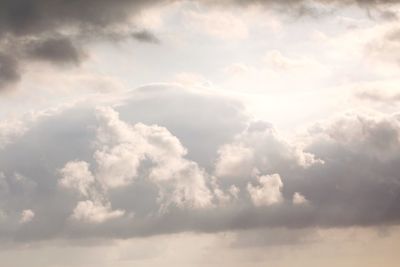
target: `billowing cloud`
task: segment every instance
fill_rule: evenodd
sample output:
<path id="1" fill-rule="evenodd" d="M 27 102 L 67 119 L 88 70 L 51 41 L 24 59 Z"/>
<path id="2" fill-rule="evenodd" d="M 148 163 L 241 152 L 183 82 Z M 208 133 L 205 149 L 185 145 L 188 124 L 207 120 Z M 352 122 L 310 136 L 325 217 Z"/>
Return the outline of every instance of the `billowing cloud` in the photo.
<path id="1" fill-rule="evenodd" d="M 222 146 L 219 151 L 219 157 L 216 163 L 216 175 L 223 177 L 247 177 L 251 176 L 254 170 L 260 171 L 262 173 L 272 173 L 281 167 L 300 166 L 306 168 L 316 163 L 320 164 L 324 163 L 320 160 L 315 158 L 313 154 L 305 152 L 294 144 L 292 144 L 280 136 L 280 134 L 275 130 L 271 124 L 260 121 L 252 122 L 244 132 L 236 136 L 234 142 Z"/>
<path id="2" fill-rule="evenodd" d="M 77 105 L 39 118 L 19 135 L 15 135 L 0 151 L 0 169 L 2 173 L 0 188 L 1 209 L 4 215 L 0 225 L 3 239 L 31 240 L 61 237 L 121 237 L 142 236 L 191 230 L 209 232 L 266 227 L 285 227 L 298 229 L 311 226 L 335 227 L 398 224 L 400 217 L 399 203 L 400 123 L 398 115 L 350 113 L 314 125 L 300 144 L 283 136 L 267 122 L 249 120 L 235 101 L 218 95 L 164 86 L 149 86 L 130 92 L 117 106 L 110 103 L 106 106 Z M 23 210 L 34 211 L 34 219 L 29 221 L 29 229 L 20 223 Z M 161 102 L 173 108 L 170 113 L 149 112 Z M 208 136 L 209 131 L 215 133 L 221 131 L 222 135 Z M 200 134 L 194 138 L 187 134 L 195 131 Z"/>
<path id="3" fill-rule="evenodd" d="M 257 179 L 260 185 L 254 186 L 250 183 L 247 185 L 247 189 L 250 195 L 254 205 L 259 206 L 267 206 L 281 202 L 283 199 L 281 192 L 281 188 L 283 187 L 283 184 L 279 175 L 280 174 L 271 174 L 273 175 L 258 176 Z"/>
<path id="4" fill-rule="evenodd" d="M 79 201 L 77 205 L 73 211 L 72 218 L 81 221 L 91 223 L 101 223 L 111 219 L 117 218 L 123 216 L 125 212 L 121 210 L 112 210 L 109 203 L 105 204 L 105 205 L 99 202 L 94 202 L 90 200 L 83 201 Z"/>
<path id="5" fill-rule="evenodd" d="M 32 210 L 28 209 L 21 211 L 20 223 L 24 224 L 27 223 L 28 223 L 33 220 L 33 219 L 35 215 L 35 214 Z"/>
<path id="6" fill-rule="evenodd" d="M 305 204 L 307 203 L 307 199 L 300 193 L 299 192 L 295 192 L 293 196 L 293 204 L 298 205 Z"/>

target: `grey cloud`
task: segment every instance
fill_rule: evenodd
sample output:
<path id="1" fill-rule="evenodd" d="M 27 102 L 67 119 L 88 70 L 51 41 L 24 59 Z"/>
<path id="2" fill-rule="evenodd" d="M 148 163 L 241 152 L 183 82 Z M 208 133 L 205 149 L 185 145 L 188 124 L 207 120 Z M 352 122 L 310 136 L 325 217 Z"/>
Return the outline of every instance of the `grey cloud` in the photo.
<path id="1" fill-rule="evenodd" d="M 2 173 L 0 187 L 0 208 L 6 216 L 0 223 L 0 235 L 3 240 L 16 240 L 21 241 L 58 238 L 85 238 L 89 237 L 122 238 L 188 231 L 211 232 L 239 229 L 271 228 L 278 227 L 299 229 L 317 226 L 321 227 L 376 226 L 398 224 L 400 220 L 400 180 L 398 175 L 400 163 L 400 123 L 398 115 L 386 115 L 368 116 L 357 114 L 342 116 L 326 122 L 317 124 L 309 131 L 308 144 L 304 149 L 282 137 L 270 124 L 261 122 L 250 123 L 240 106 L 233 99 L 177 88 L 155 85 L 133 91 L 113 109 L 119 113 L 119 119 L 111 117 L 104 121 L 91 105 L 83 104 L 44 116 L 31 125 L 23 136 L 17 135 L 0 152 L 0 169 Z M 134 144 L 134 133 L 129 127 L 140 121 L 149 126 L 140 126 L 142 130 L 161 129 L 151 125 L 157 124 L 167 128 L 161 131 L 163 138 L 156 134 L 148 140 L 154 146 L 162 146 L 163 150 L 153 150 L 148 158 L 142 158 L 135 177 L 123 186 L 106 188 L 101 194 L 107 199 L 104 206 L 93 207 L 102 212 L 125 211 L 98 223 L 90 223 L 71 220 L 71 215 L 79 202 L 86 197 L 60 185 L 61 176 L 60 171 L 70 161 L 86 161 L 93 176 L 99 175 L 99 164 L 111 164 L 105 166 L 114 172 L 120 173 L 122 165 L 116 165 L 118 159 L 149 147 L 140 143 Z M 177 185 L 190 186 L 195 179 L 204 179 L 205 184 L 194 184 L 193 191 L 200 185 L 212 194 L 212 205 L 201 208 L 171 204 L 168 209 L 160 210 L 161 200 L 172 193 L 180 195 L 188 186 L 175 191 Z M 279 173 L 283 184 L 281 189 L 282 201 L 268 205 L 254 206 L 247 185 L 258 186 L 257 175 L 268 175 Z M 183 179 L 182 184 L 158 183 L 150 176 L 160 162 L 151 157 L 164 157 L 163 151 L 176 150 L 177 140 L 188 149 L 188 154 L 179 152 L 183 159 L 170 162 L 157 172 L 169 177 L 177 175 Z M 104 147 L 114 161 L 100 163 L 96 157 L 99 134 L 114 145 Z M 236 164 L 234 172 L 214 173 L 213 163 L 229 155 L 230 168 Z M 35 214 L 33 220 L 24 224 L 19 223 L 21 211 L 31 209 Z M 291 200 L 297 191 L 306 198 L 307 202 L 294 205 Z M 193 172 L 174 172 L 181 164 L 192 167 Z M 108 125 L 112 138 L 107 137 L 98 125 Z M 240 189 L 236 197 L 228 192 L 232 184 Z M 242 149 L 257 157 L 242 157 Z M 234 149 L 219 150 L 224 144 Z M 178 203 L 187 199 L 177 198 Z M 167 194 L 160 198 L 160 192 Z"/>
<path id="2" fill-rule="evenodd" d="M 74 64 L 76 65 L 80 63 L 84 56 L 83 52 L 78 49 L 73 43 L 70 39 L 63 37 L 59 38 L 52 38 L 28 43 L 30 44 L 25 45 L 24 49 L 29 57 L 33 59 L 47 61 L 52 62 L 58 64 Z"/>
<path id="3" fill-rule="evenodd" d="M 171 0 L 153 0 L 149 1 L 139 0 L 120 0 L 111 2 L 106 0 L 97 1 L 93 0 L 68 1 L 64 0 L 55 2 L 50 0 L 2 0 L 0 3 L 0 29 L 3 34 L 8 33 L 19 35 L 29 35 L 42 33 L 50 31 L 53 32 L 58 28 L 68 25 L 91 28 L 92 27 L 103 27 L 118 23 L 124 22 L 132 13 L 138 12 L 142 9 L 154 4 L 172 2 Z M 307 1 L 301 0 L 290 0 L 286 1 L 268 0 L 255 0 L 251 1 L 233 0 L 226 0 L 221 3 L 240 4 L 250 4 L 254 3 L 279 5 L 289 7 L 298 4 L 302 4 Z M 316 3 L 327 4 L 337 3 L 338 4 L 357 4 L 375 6 L 399 2 L 396 0 L 335 0 L 321 1 L 317 0 Z M 199 2 L 208 2 L 203 0 L 199 0 Z"/>
<path id="4" fill-rule="evenodd" d="M 96 1 L 92 0 L 70 1 L 59 1 L 41 0 L 37 1 L 31 0 L 20 0 L 16 1 L 8 0 L 2 0 L 0 3 L 0 14 L 1 30 L 4 34 L 9 33 L 16 35 L 27 35 L 38 34 L 46 32 L 53 32 L 60 28 L 68 25 L 82 27 L 104 27 L 116 23 L 122 22 L 130 15 L 135 12 L 139 12 L 142 8 L 160 1 L 126 0 L 121 0 L 112 2 L 105 0 Z"/>
<path id="5" fill-rule="evenodd" d="M 9 55 L 0 52 L 0 90 L 3 88 L 16 82 L 20 79 L 19 67 L 17 59 L 12 56 L 13 55 Z"/>
<path id="6" fill-rule="evenodd" d="M 250 5 L 255 4 L 268 6 L 275 7 L 283 12 L 293 13 L 299 15 L 317 15 L 322 12 L 327 12 L 319 9 L 322 7 L 325 8 L 331 6 L 332 10 L 351 5 L 358 5 L 362 7 L 371 8 L 376 8 L 381 9 L 381 7 L 387 7 L 393 4 L 397 4 L 399 0 L 314 0 L 310 1 L 302 0 L 287 0 L 285 1 L 273 0 L 225 0 L 220 2 L 217 4 L 228 5 L 236 4 L 239 5 Z M 202 2 L 214 4 L 213 1 L 205 0 Z"/>
<path id="7" fill-rule="evenodd" d="M 384 90 L 361 90 L 354 95 L 358 99 L 366 101 L 381 103 L 392 105 L 394 105 L 399 102 L 400 102 L 400 93 L 395 94 L 397 93 L 392 94 L 387 92 Z"/>
<path id="8" fill-rule="evenodd" d="M 315 1 L 311 1 L 311 3 L 332 4 L 351 4 L 372 5 L 396 4 L 399 1 L 395 0 L 313 0 Z M 289 5 L 308 2 L 307 1 L 303 0 L 288 0 L 284 1 L 272 0 L 252 0 L 248 1 L 244 0 L 225 0 L 225 3 L 230 3 L 247 4 L 251 3 L 268 4 Z"/>
<path id="9" fill-rule="evenodd" d="M 276 0 L 229 0 L 217 1 L 204 0 L 201 2 L 219 6 L 227 6 L 236 5 L 241 6 L 258 5 L 274 9 L 288 15 L 293 18 L 296 18 L 305 16 L 309 16 L 313 18 L 319 19 L 330 15 L 336 11 L 349 6 L 355 5 L 365 9 L 368 15 L 372 18 L 371 14 L 371 10 L 377 11 L 381 18 L 391 20 L 397 19 L 397 13 L 390 11 L 391 5 L 398 4 L 398 0 L 314 0 L 310 1 L 304 0 L 286 0 L 282 1 Z"/>
<path id="10" fill-rule="evenodd" d="M 132 33 L 132 37 L 137 40 L 141 42 L 158 44 L 160 43 L 160 39 L 157 36 L 150 32 L 145 30 L 141 30 L 143 31 L 140 31 Z"/>
<path id="11" fill-rule="evenodd" d="M 398 15 L 397 13 L 390 10 L 384 10 L 380 12 L 380 17 L 384 19 L 384 20 L 388 20 L 391 21 L 396 20 L 398 19 Z"/>
<path id="12" fill-rule="evenodd" d="M 7 59 L 2 55 L 1 61 L 11 62 L 12 64 L 7 63 L 7 67 L 2 67 L 0 75 L 0 87 L 17 82 L 21 74 L 16 66 L 20 60 L 26 62 L 20 51 L 16 51 L 16 47 L 25 50 L 30 58 L 43 60 L 58 64 L 72 63 L 76 65 L 83 59 L 81 51 L 82 42 L 79 47 L 74 40 L 78 38 L 85 40 L 95 37 L 101 36 L 105 39 L 118 34 L 105 34 L 112 30 L 115 25 L 127 23 L 128 18 L 140 12 L 143 8 L 167 1 L 157 0 L 146 1 L 142 0 L 126 0 L 112 1 L 102 0 L 98 1 L 90 0 L 73 1 L 29 0 L 0 0 L 0 40 L 12 44 L 5 52 L 10 55 Z M 155 42 L 156 37 L 149 34 L 142 34 L 136 39 Z M 59 34 L 67 29 L 73 29 L 77 36 L 66 36 L 60 39 Z M 27 44 L 26 40 L 36 40 Z"/>

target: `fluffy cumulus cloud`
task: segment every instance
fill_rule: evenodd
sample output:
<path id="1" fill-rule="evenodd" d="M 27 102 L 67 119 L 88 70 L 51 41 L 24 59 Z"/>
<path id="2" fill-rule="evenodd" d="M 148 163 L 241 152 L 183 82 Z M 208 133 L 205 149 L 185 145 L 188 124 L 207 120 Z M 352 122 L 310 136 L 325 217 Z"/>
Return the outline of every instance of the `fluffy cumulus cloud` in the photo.
<path id="1" fill-rule="evenodd" d="M 110 203 L 104 204 L 98 202 L 94 202 L 90 200 L 86 200 L 84 201 L 80 201 L 77 205 L 73 212 L 72 217 L 75 219 L 91 223 L 101 223 L 107 220 L 120 217 L 120 216 L 124 215 L 124 211 L 118 210 L 111 210 Z"/>
<path id="2" fill-rule="evenodd" d="M 293 196 L 293 204 L 298 205 L 305 204 L 307 203 L 307 199 L 301 194 L 299 192 L 295 192 Z"/>
<path id="3" fill-rule="evenodd" d="M 323 161 L 316 159 L 314 155 L 305 151 L 298 146 L 290 142 L 281 136 L 271 124 L 261 121 L 257 121 L 249 124 L 248 128 L 243 132 L 236 136 L 233 142 L 222 146 L 219 151 L 219 157 L 216 163 L 216 175 L 223 177 L 250 177 L 255 169 L 262 173 L 270 173 L 283 167 L 295 167 L 299 166 L 306 168 L 316 163 L 323 164 Z"/>
<path id="4" fill-rule="evenodd" d="M 25 224 L 25 223 L 29 223 L 34 218 L 35 214 L 32 210 L 28 209 L 26 210 L 24 210 L 21 212 L 20 223 Z"/>
<path id="5" fill-rule="evenodd" d="M 61 181 L 61 185 L 71 185 L 77 188 L 84 196 L 88 196 L 88 187 L 97 182 L 104 191 L 125 186 L 132 184 L 139 174 L 141 165 L 146 161 L 150 164 L 145 178 L 159 187 L 158 201 L 165 207 L 172 203 L 178 206 L 205 207 L 211 205 L 211 194 L 205 184 L 205 173 L 195 162 L 185 159 L 186 149 L 181 145 L 180 141 L 165 128 L 154 125 L 149 126 L 139 123 L 134 125 L 130 125 L 120 120 L 117 112 L 109 108 L 99 108 L 96 113 L 100 123 L 97 133 L 96 150 L 93 155 L 97 167 L 94 178 L 89 170 L 87 162 L 70 162 L 61 170 L 66 175 Z M 92 203 L 79 203 L 77 208 L 81 206 L 86 207 Z M 103 209 L 98 210 L 103 213 Z"/>
<path id="6" fill-rule="evenodd" d="M 24 131 L 9 135 L 0 152 L 0 209 L 3 214 L 0 225 L 3 240 L 29 240 L 55 238 L 98 237 L 121 237 L 142 236 L 191 230 L 209 232 L 266 227 L 286 227 L 298 229 L 311 226 L 335 227 L 398 224 L 400 217 L 399 203 L 400 115 L 348 113 L 315 124 L 308 129 L 307 134 L 297 138 L 286 138 L 269 123 L 249 119 L 236 101 L 219 95 L 159 85 L 141 88 L 127 94 L 116 104 L 110 103 L 98 107 L 88 104 L 78 104 L 38 118 L 25 126 Z M 173 100 L 171 113 L 150 113 L 162 101 L 168 105 L 167 100 Z M 187 137 L 195 130 L 199 134 L 195 139 Z M 223 133 L 211 137 L 209 131 Z"/>
<path id="7" fill-rule="evenodd" d="M 257 178 L 260 185 L 258 186 L 254 186 L 249 183 L 247 189 L 255 206 L 267 206 L 281 202 L 283 198 L 281 193 L 281 189 L 283 186 L 280 176 L 277 174 L 273 174 L 271 175 L 259 176 Z"/>

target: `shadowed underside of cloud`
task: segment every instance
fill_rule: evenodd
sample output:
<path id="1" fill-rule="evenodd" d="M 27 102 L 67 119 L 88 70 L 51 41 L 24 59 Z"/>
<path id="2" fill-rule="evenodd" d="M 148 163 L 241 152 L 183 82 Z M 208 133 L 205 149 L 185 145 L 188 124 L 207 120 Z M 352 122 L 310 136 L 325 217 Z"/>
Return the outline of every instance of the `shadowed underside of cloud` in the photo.
<path id="1" fill-rule="evenodd" d="M 297 229 L 316 226 L 327 227 L 398 225 L 400 218 L 400 152 L 400 121 L 398 115 L 373 115 L 349 114 L 316 124 L 309 130 L 306 145 L 300 145 L 281 136 L 271 124 L 264 122 L 253 122 L 248 119 L 239 103 L 226 97 L 165 86 L 152 86 L 133 91 L 122 104 L 97 107 L 79 105 L 53 113 L 47 112 L 30 122 L 22 122 L 24 131 L 8 129 L 12 124 L 2 123 L 1 128 L 10 136 L 2 136 L 0 155 L 0 235 L 3 240 L 33 240 L 65 237 L 70 238 L 97 237 L 124 238 L 187 231 L 211 232 L 262 227 L 285 227 Z M 151 112 L 165 105 L 171 112 Z"/>
<path id="2" fill-rule="evenodd" d="M 18 62 L 14 57 L 0 52 L 0 90 L 13 83 L 19 80 L 20 76 L 18 68 Z"/>
<path id="3" fill-rule="evenodd" d="M 132 33 L 132 37 L 137 40 L 141 42 L 149 43 L 153 43 L 158 44 L 160 43 L 160 41 L 157 36 L 152 33 L 148 31 L 142 30 L 144 31 L 140 31 Z"/>
<path id="4" fill-rule="evenodd" d="M 26 45 L 25 48 L 27 56 L 33 59 L 52 62 L 56 64 L 64 64 L 62 63 L 71 64 L 79 64 L 82 59 L 82 54 L 69 38 L 54 38 L 35 41 L 37 42 L 32 42 Z"/>

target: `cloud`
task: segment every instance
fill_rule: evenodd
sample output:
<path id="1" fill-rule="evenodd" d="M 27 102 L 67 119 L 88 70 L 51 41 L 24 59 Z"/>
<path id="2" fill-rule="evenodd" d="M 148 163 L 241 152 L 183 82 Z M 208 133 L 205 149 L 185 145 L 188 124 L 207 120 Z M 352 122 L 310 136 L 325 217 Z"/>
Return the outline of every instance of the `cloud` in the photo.
<path id="1" fill-rule="evenodd" d="M 100 1 L 86 0 L 70 2 L 66 1 L 55 2 L 47 0 L 32 1 L 28 0 L 19 1 L 1 0 L 0 5 L 0 40 L 2 44 L 0 58 L 0 87 L 3 88 L 10 84 L 16 84 L 22 75 L 21 71 L 18 67 L 21 62 L 26 63 L 30 60 L 39 60 L 57 64 L 78 65 L 85 58 L 84 47 L 90 40 L 115 40 L 116 35 L 119 39 L 129 37 L 129 34 L 121 34 L 117 28 L 122 25 L 131 25 L 130 18 L 138 14 L 144 9 L 165 1 L 124 0 L 112 4 L 108 1 Z M 137 40 L 149 42 L 158 42 L 158 38 L 147 31 L 136 31 L 131 35 Z"/>
<path id="2" fill-rule="evenodd" d="M 280 136 L 271 124 L 261 121 L 257 121 L 249 124 L 248 128 L 240 134 L 235 137 L 234 141 L 221 147 L 219 151 L 219 156 L 216 165 L 216 175 L 222 177 L 250 177 L 256 168 L 260 173 L 272 173 L 281 167 L 298 166 L 306 168 L 314 164 L 322 164 L 321 160 L 315 158 L 313 154 L 305 152 L 294 144 L 292 144 Z"/>
<path id="3" fill-rule="evenodd" d="M 143 31 L 140 31 L 132 33 L 132 37 L 138 41 L 148 43 L 160 44 L 160 40 L 157 36 L 150 32 L 145 30 L 141 30 Z"/>
<path id="4" fill-rule="evenodd" d="M 199 168 L 197 164 L 184 158 L 187 152 L 178 139 L 174 136 L 166 129 L 155 125 L 149 126 L 139 123 L 132 126 L 120 120 L 118 114 L 112 108 L 102 108 L 98 110 L 98 118 L 102 123 L 97 132 L 98 148 L 94 154 L 98 168 L 96 172 L 96 177 L 105 189 L 130 185 L 139 173 L 139 168 L 146 159 L 154 166 L 148 169 L 148 179 L 159 187 L 159 201 L 163 203 L 162 208 L 168 207 L 171 203 L 179 206 L 202 207 L 209 206 L 211 202 L 211 195 L 205 184 L 204 177 L 205 173 Z"/>
<path id="5" fill-rule="evenodd" d="M 353 4 L 364 5 L 376 6 L 389 4 L 393 4 L 397 3 L 397 0 L 330 0 L 326 1 L 322 0 L 313 0 L 315 1 L 311 1 L 311 3 L 319 3 L 328 5 L 331 4 L 349 5 Z M 281 5 L 288 6 L 295 5 L 308 2 L 309 1 L 301 0 L 282 1 L 274 0 L 253 0 L 249 1 L 235 0 L 226 0 L 225 3 L 229 3 L 246 4 L 250 3 L 251 4 L 257 3 L 260 4 L 264 4 Z"/>
<path id="6" fill-rule="evenodd" d="M 154 85 L 135 90 L 127 94 L 114 105 L 110 103 L 97 108 L 89 103 L 73 105 L 38 118 L 20 135 L 16 136 L 0 150 L 0 169 L 2 173 L 0 187 L 0 208 L 5 215 L 0 223 L 1 241 L 14 240 L 24 241 L 37 239 L 98 237 L 107 238 L 123 238 L 189 231 L 212 232 L 246 229 L 283 227 L 297 229 L 316 227 L 376 226 L 398 224 L 400 219 L 398 203 L 400 192 L 398 173 L 400 164 L 400 123 L 398 115 L 353 113 L 343 114 L 326 121 L 315 123 L 307 132 L 301 143 L 283 136 L 269 123 L 249 120 L 236 101 L 219 95 L 163 85 Z M 20 224 L 21 210 L 34 210 L 34 218 L 27 227 Z"/>
<path id="7" fill-rule="evenodd" d="M 33 59 L 58 64 L 76 66 L 86 58 L 86 46 L 93 42 L 109 40 L 113 41 L 131 38 L 141 42 L 152 43 L 160 43 L 160 39 L 151 32 L 140 26 L 135 20 L 151 8 L 155 6 L 177 2 L 173 0 L 154 0 L 150 1 L 138 0 L 123 0 L 112 4 L 108 1 L 83 0 L 75 2 L 42 0 L 35 1 L 25 0 L 16 2 L 11 0 L 1 0 L 0 5 L 0 41 L 1 45 L 0 68 L 0 87 L 4 88 L 18 82 L 23 75 L 23 69 L 18 67 L 29 68 L 29 61 Z M 240 18 L 220 9 L 214 9 L 207 13 L 192 11 L 187 13 L 193 27 L 215 37 L 230 40 L 245 39 L 249 33 L 246 25 Z M 272 6 L 287 12 L 295 12 L 300 14 L 321 12 L 320 10 L 329 7 L 334 9 L 349 5 L 358 5 L 370 8 L 377 7 L 381 10 L 397 2 L 393 0 L 379 1 L 365 0 L 310 1 L 297 0 L 289 1 L 263 0 L 255 1 L 226 0 L 217 4 L 231 6 L 256 4 Z M 215 2 L 203 0 L 198 0 L 199 6 Z M 390 9 L 383 15 L 389 17 Z"/>
<path id="8" fill-rule="evenodd" d="M 367 13 L 371 16 L 371 10 L 376 10 L 383 19 L 396 19 L 396 14 L 391 11 L 391 7 L 397 4 L 398 0 L 310 0 L 312 1 L 304 0 L 290 0 L 286 1 L 272 0 L 251 0 L 247 1 L 241 0 L 224 0 L 217 3 L 215 1 L 203 0 L 201 2 L 222 7 L 230 7 L 235 6 L 239 7 L 256 5 L 255 6 L 267 7 L 281 13 L 290 15 L 292 17 L 298 18 L 304 16 L 309 16 L 316 19 L 320 19 L 330 15 L 337 10 L 340 10 L 350 6 L 357 6 L 365 9 Z"/>
<path id="9" fill-rule="evenodd" d="M 84 201 L 80 201 L 77 205 L 73 211 L 72 218 L 81 221 L 91 223 L 101 223 L 111 219 L 114 219 L 123 216 L 125 212 L 121 210 L 111 210 L 110 204 L 103 205 L 102 203 L 94 202 L 90 200 L 86 200 Z"/>
<path id="10" fill-rule="evenodd" d="M 57 64 L 72 64 L 76 65 L 80 63 L 83 58 L 83 53 L 74 45 L 70 39 L 63 37 L 65 38 L 52 38 L 29 43 L 24 48 L 29 57 L 33 59 L 38 60 L 48 61 Z"/>
<path id="11" fill-rule="evenodd" d="M 73 161 L 67 163 L 60 171 L 62 178 L 58 183 L 63 187 L 68 188 L 75 189 L 82 195 L 88 198 L 90 194 L 90 190 L 93 185 L 95 181 L 94 177 L 89 169 L 88 163 L 84 162 Z"/>
<path id="12" fill-rule="evenodd" d="M 393 105 L 399 102 L 400 102 L 400 93 L 396 93 L 396 90 L 380 89 L 381 90 L 370 88 L 364 88 L 359 90 L 355 93 L 355 97 L 360 100 L 361 100 L 386 104 L 392 104 Z"/>
<path id="13" fill-rule="evenodd" d="M 1 25 L 0 29 L 3 34 L 10 33 L 16 35 L 40 34 L 46 32 L 53 31 L 66 26 L 91 27 L 98 28 L 125 21 L 132 13 L 138 12 L 144 7 L 159 1 L 126 0 L 116 3 L 112 3 L 103 0 L 99 1 L 87 0 L 72 3 L 67 1 L 55 2 L 47 0 L 31 1 L 28 0 L 15 2 L 10 0 L 4 0 L 0 2 L 1 15 L 0 17 Z"/>
<path id="14" fill-rule="evenodd" d="M 279 175 L 280 174 L 271 174 L 273 175 L 258 176 L 257 179 L 260 186 L 253 186 L 250 182 L 247 186 L 247 189 L 250 195 L 254 205 L 259 206 L 268 206 L 273 204 L 280 203 L 283 199 L 281 192 L 281 188 L 283 187 L 283 184 Z"/>
<path id="15" fill-rule="evenodd" d="M 32 210 L 28 209 L 27 210 L 23 210 L 21 213 L 20 222 L 21 223 L 23 224 L 28 223 L 33 220 L 34 216 L 35 218 L 35 214 Z"/>
<path id="16" fill-rule="evenodd" d="M 0 52 L 0 90 L 5 87 L 16 82 L 20 80 L 19 65 L 17 59 L 10 55 Z"/>
<path id="17" fill-rule="evenodd" d="M 306 198 L 300 193 L 299 192 L 295 192 L 293 196 L 293 204 L 297 205 L 306 204 L 308 202 Z"/>
<path id="18" fill-rule="evenodd" d="M 366 46 L 366 50 L 369 57 L 374 58 L 380 61 L 397 64 L 398 66 L 400 59 L 397 55 L 400 50 L 400 31 L 396 26 L 394 28 L 377 33 L 374 39 L 371 40 Z"/>
<path id="19" fill-rule="evenodd" d="M 12 143 L 14 139 L 24 134 L 24 133 L 27 129 L 27 128 L 24 122 L 20 120 L 16 119 L 8 119 L 0 122 L 0 149 L 9 144 L 10 143 Z"/>

